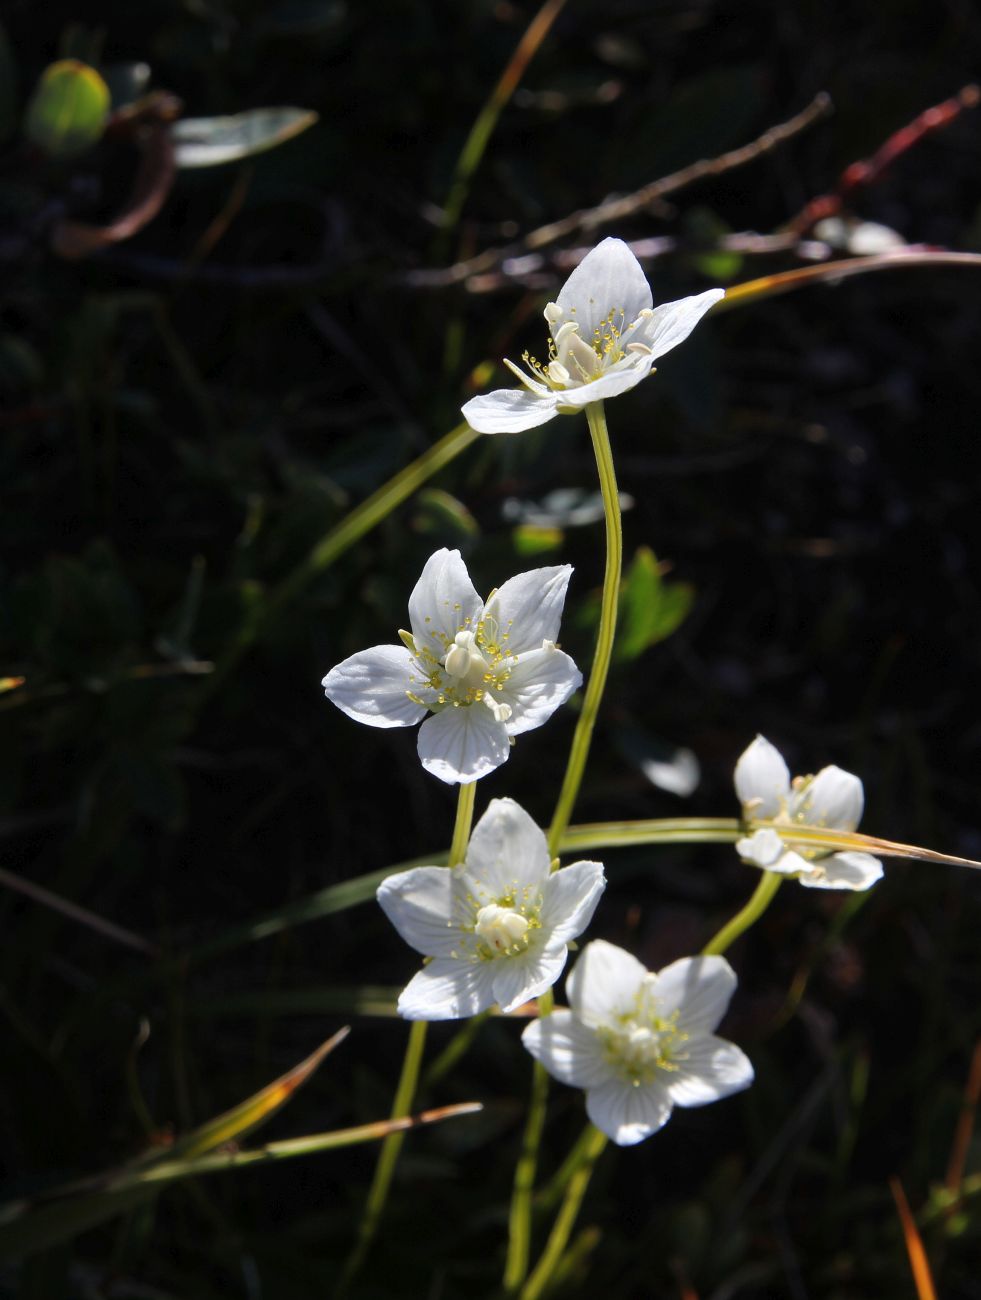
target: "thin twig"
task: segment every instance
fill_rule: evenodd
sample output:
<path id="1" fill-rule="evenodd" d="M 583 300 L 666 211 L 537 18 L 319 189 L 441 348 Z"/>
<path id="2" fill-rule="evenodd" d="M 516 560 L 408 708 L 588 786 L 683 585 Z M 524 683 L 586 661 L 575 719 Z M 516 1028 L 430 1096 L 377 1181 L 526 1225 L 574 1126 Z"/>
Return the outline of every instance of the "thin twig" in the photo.
<path id="1" fill-rule="evenodd" d="M 61 914 L 116 942 L 150 956 L 159 956 L 159 949 L 140 936 L 58 895 L 15 874 L 0 868 L 0 884 L 12 889 Z"/>
<path id="2" fill-rule="evenodd" d="M 630 194 L 609 199 L 595 207 L 575 212 L 564 218 L 533 230 L 518 243 L 486 250 L 472 258 L 449 267 L 410 272 L 405 281 L 415 287 L 440 288 L 463 282 L 472 276 L 488 272 L 507 260 L 538 251 L 572 234 L 587 232 L 634 215 L 669 195 L 707 177 L 715 177 L 747 164 L 768 153 L 830 113 L 832 106 L 829 95 L 821 91 L 806 108 L 786 122 L 769 128 L 754 141 L 714 158 L 701 160 L 644 186 Z"/>
<path id="3" fill-rule="evenodd" d="M 855 189 L 875 183 L 893 162 L 928 135 L 947 127 L 965 111 L 981 104 L 981 88 L 971 83 L 949 99 L 924 111 L 890 136 L 869 159 L 853 162 L 842 172 L 833 190 L 811 199 L 801 211 L 786 224 L 784 230 L 803 236 L 818 221 L 841 211 L 846 195 Z"/>

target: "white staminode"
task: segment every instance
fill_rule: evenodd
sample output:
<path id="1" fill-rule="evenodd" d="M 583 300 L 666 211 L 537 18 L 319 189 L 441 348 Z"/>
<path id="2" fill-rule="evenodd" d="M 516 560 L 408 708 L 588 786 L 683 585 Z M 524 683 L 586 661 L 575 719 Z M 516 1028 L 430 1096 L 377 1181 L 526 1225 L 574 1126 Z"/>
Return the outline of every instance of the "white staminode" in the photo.
<path id="1" fill-rule="evenodd" d="M 511 577 L 483 603 L 475 590 L 459 552 L 443 549 L 429 558 L 408 602 L 411 632 L 399 631 L 402 646 L 380 646 L 355 654 L 332 669 L 322 681 L 327 697 L 354 720 L 382 728 L 414 725 L 431 712 L 419 732 L 418 751 L 424 767 L 445 782 L 466 784 L 478 779 L 507 760 L 512 737 L 542 725 L 583 681 L 574 661 L 556 646 L 571 566 L 545 567 Z"/>
<path id="2" fill-rule="evenodd" d="M 655 360 L 686 339 L 705 313 L 724 296 L 724 289 L 714 289 L 654 308 L 650 287 L 638 260 L 623 241 L 608 237 L 587 255 L 566 281 L 556 301 L 546 305 L 544 314 L 550 330 L 547 362 L 524 354 L 525 370 L 505 359 L 525 388 L 500 390 L 471 399 L 461 410 L 473 429 L 488 434 L 519 432 L 542 424 L 559 414 L 576 414 L 588 404 L 624 393 L 648 376 Z"/>
<path id="3" fill-rule="evenodd" d="M 735 771 L 735 784 L 745 821 L 772 821 L 780 826 L 812 827 L 848 831 L 856 830 L 865 804 L 861 779 L 835 766 L 824 767 L 816 776 L 791 777 L 785 761 L 775 746 L 759 735 L 739 758 Z M 838 852 L 802 846 L 789 848 L 775 829 L 763 826 L 735 843 L 742 860 L 772 872 L 796 876 L 805 887 L 865 891 L 883 875 L 881 862 L 869 853 L 848 851 Z"/>
<path id="4" fill-rule="evenodd" d="M 409 983 L 398 1000 L 398 1011 L 405 1018 L 433 1020 L 468 1017 L 497 1003 L 505 1013 L 544 992 L 556 981 L 566 962 L 569 943 L 587 927 L 606 882 L 601 863 L 582 861 L 552 872 L 545 836 L 521 806 L 509 799 L 493 800 L 473 831 L 463 864 L 452 868 L 426 866 L 388 877 L 377 891 L 379 903 L 404 940 L 430 960 Z"/>
<path id="5" fill-rule="evenodd" d="M 673 1106 L 698 1107 L 748 1087 L 754 1078 L 752 1065 L 739 1047 L 714 1035 L 736 986 L 736 976 L 723 956 L 680 959 L 657 973 L 649 972 L 632 954 L 599 939 L 586 946 L 565 984 L 571 1009 L 558 1011 L 527 1026 L 521 1038 L 526 1048 L 558 1081 L 585 1089 L 587 1114 L 594 1125 L 620 1145 L 633 1145 L 660 1129 L 670 1117 Z"/>

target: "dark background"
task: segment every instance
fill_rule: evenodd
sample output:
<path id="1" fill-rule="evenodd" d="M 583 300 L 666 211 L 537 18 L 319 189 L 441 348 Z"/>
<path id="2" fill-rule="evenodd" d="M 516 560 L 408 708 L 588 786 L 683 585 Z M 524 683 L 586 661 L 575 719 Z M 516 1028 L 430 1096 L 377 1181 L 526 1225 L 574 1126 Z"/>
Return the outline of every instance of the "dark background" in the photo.
<path id="1" fill-rule="evenodd" d="M 137 160 L 125 139 L 57 165 L 9 139 L 0 156 L 0 671 L 27 681 L 0 698 L 0 829 L 4 866 L 159 944 L 160 960 L 134 953 L 9 891 L 2 892 L 0 1133 L 7 1199 L 123 1161 L 155 1131 L 182 1130 L 244 1098 L 348 1022 L 353 1035 L 266 1134 L 281 1137 L 382 1118 L 389 1108 L 406 1027 L 357 1013 L 374 986 L 397 988 L 417 966 L 371 904 L 231 947 L 239 927 L 335 883 L 448 845 L 455 794 L 419 769 L 413 733 L 362 730 L 322 700 L 320 677 L 354 650 L 393 639 L 424 561 L 437 546 L 460 546 L 481 592 L 540 562 L 576 565 L 562 644 L 585 667 L 592 651 L 587 598 L 602 581 L 602 524 L 574 527 L 532 559 L 502 503 L 595 484 L 584 420 L 561 419 L 524 436 L 481 440 L 369 536 L 261 621 L 271 595 L 347 510 L 456 424 L 477 364 L 543 348 L 542 305 L 596 237 L 673 238 L 673 250 L 647 263 L 656 302 L 804 264 L 797 250 L 746 256 L 713 247 L 728 231 L 773 233 L 888 137 L 972 80 L 981 50 L 981 15 L 968 3 L 797 4 L 570 0 L 500 116 L 457 228 L 441 242 L 436 223 L 465 137 L 537 8 L 532 3 L 254 2 L 39 5 L 7 0 L 0 12 L 18 66 L 20 103 L 67 41 L 96 40 L 101 67 L 143 61 L 194 117 L 292 103 L 321 115 L 305 135 L 250 162 L 180 174 L 161 214 L 133 239 L 81 263 L 58 260 L 48 242 L 61 216 L 104 221 L 123 205 Z M 626 558 L 648 545 L 695 594 L 690 614 L 674 635 L 614 670 L 576 820 L 736 814 L 731 767 L 757 731 L 779 745 L 796 773 L 834 762 L 863 776 L 868 832 L 979 858 L 978 577 L 979 270 L 893 270 L 751 303 L 713 317 L 645 384 L 607 407 L 626 512 Z M 980 878 L 959 869 L 892 861 L 880 886 L 857 899 L 784 887 L 762 924 L 730 953 L 741 983 L 724 1031 L 752 1055 L 758 1083 L 738 1100 L 682 1113 L 642 1148 L 605 1156 L 581 1221 L 599 1229 L 566 1291 L 627 1296 L 850 1298 L 915 1295 L 888 1178 L 898 1174 L 914 1209 L 929 1212 L 945 1175 L 973 1047 L 979 1039 Z M 377 1148 L 366 1147 L 174 1190 L 146 1209 L 0 1273 L 8 1295 L 298 1297 L 329 1292 L 357 1220 Z M 408 1138 L 383 1235 L 355 1293 L 367 1297 L 493 1295 L 530 1069 L 514 1024 L 493 1022 L 423 1101 L 484 1100 L 485 1113 Z M 700 947 L 756 883 L 726 847 L 673 847 L 606 855 L 610 884 L 590 933 L 625 944 L 653 968 Z M 910 244 L 981 249 L 981 116 L 975 108 L 923 139 L 847 201 L 847 215 L 888 225 Z M 415 276 L 750 140 L 821 92 L 836 111 L 770 155 L 684 190 L 653 212 L 550 249 L 528 273 L 433 288 Z M 547 823 L 575 718 L 567 709 L 479 787 L 478 802 L 508 794 Z M 922 1227 L 944 1298 L 981 1297 L 981 1234 L 968 1202 Z M 650 785 L 637 758 L 678 745 L 697 753 L 703 778 L 687 800 Z M 542 1163 L 551 1173 L 581 1128 L 581 1096 L 555 1087 Z M 212 942 L 227 950 L 201 961 L 172 960 Z M 432 1033 L 430 1055 L 453 1038 L 448 1025 Z"/>

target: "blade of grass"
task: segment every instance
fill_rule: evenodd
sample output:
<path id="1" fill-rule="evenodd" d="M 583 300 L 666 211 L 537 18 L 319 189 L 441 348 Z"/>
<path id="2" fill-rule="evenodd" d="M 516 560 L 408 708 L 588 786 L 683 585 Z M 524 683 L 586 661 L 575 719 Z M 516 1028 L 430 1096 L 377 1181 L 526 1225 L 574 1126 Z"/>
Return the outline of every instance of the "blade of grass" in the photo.
<path id="1" fill-rule="evenodd" d="M 927 1255 L 919 1232 L 900 1181 L 897 1177 L 891 1177 L 889 1183 L 896 1205 L 902 1228 L 918 1300 L 938 1300 Z"/>
<path id="2" fill-rule="evenodd" d="M 438 261 L 443 257 L 451 234 L 457 225 L 468 193 L 471 179 L 479 164 L 502 111 L 514 93 L 530 62 L 538 50 L 567 0 L 546 0 L 525 31 L 498 82 L 475 120 L 457 161 L 448 196 L 443 208 L 443 218 L 436 253 Z"/>
<path id="3" fill-rule="evenodd" d="M 711 310 L 716 313 L 741 306 L 748 302 L 766 299 L 813 284 L 832 283 L 866 273 L 899 269 L 953 267 L 981 268 L 981 254 L 950 252 L 927 252 L 913 251 L 851 258 L 764 276 L 728 287 L 725 298 Z"/>
<path id="4" fill-rule="evenodd" d="M 384 1138 L 389 1134 L 481 1111 L 482 1103 L 472 1102 L 451 1105 L 394 1120 L 382 1120 L 355 1127 L 269 1143 L 255 1150 L 210 1152 L 177 1160 L 169 1158 L 145 1168 L 126 1168 L 104 1176 L 104 1186 L 81 1194 L 71 1188 L 49 1194 L 43 1203 L 21 1202 L 0 1208 L 0 1259 L 19 1259 L 68 1240 L 105 1221 L 136 1208 L 173 1183 L 208 1174 L 231 1171 L 319 1153 Z"/>

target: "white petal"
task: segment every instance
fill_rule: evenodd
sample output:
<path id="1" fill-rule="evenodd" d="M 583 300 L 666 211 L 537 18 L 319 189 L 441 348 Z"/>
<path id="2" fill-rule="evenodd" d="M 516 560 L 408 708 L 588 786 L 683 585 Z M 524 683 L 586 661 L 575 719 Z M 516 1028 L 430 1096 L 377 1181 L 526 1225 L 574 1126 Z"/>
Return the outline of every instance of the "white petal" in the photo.
<path id="1" fill-rule="evenodd" d="M 571 1007 L 586 1024 L 606 1024 L 633 1010 L 637 994 L 647 975 L 645 967 L 628 952 L 603 940 L 595 940 L 585 946 L 566 983 L 566 991 Z"/>
<path id="2" fill-rule="evenodd" d="M 662 356 L 686 339 L 708 310 L 725 296 L 724 290 L 717 288 L 692 296 L 661 305 L 654 309 L 652 316 L 647 321 L 641 335 L 639 329 L 637 341 L 642 342 L 651 349 L 652 360 Z"/>
<path id="3" fill-rule="evenodd" d="M 460 934 L 459 922 L 466 920 L 454 900 L 454 873 L 442 867 L 422 867 L 390 876 L 379 886 L 376 897 L 384 912 L 404 940 L 424 956 L 450 956 L 459 942 Z"/>
<path id="4" fill-rule="evenodd" d="M 672 1103 L 667 1091 L 658 1083 L 645 1084 L 634 1086 L 627 1082 L 616 1080 L 588 1091 L 586 1097 L 587 1114 L 594 1125 L 619 1145 L 634 1145 L 663 1127 L 671 1115 Z"/>
<path id="5" fill-rule="evenodd" d="M 748 1087 L 754 1080 L 753 1066 L 741 1049 L 728 1041 L 710 1035 L 693 1041 L 688 1050 L 686 1059 L 677 1058 L 678 1071 L 666 1080 L 668 1091 L 674 1103 L 688 1107 L 703 1105 L 723 1098 Z"/>
<path id="6" fill-rule="evenodd" d="M 502 389 L 473 398 L 463 406 L 462 413 L 470 426 L 478 432 L 486 434 L 517 433 L 546 423 L 558 414 L 556 397 L 552 394 L 546 397 L 520 389 Z"/>
<path id="7" fill-rule="evenodd" d="M 497 768 L 508 758 L 510 747 L 504 724 L 495 720 L 490 711 L 480 703 L 469 706 L 450 707 L 427 719 L 420 729 L 417 746 L 420 759 L 425 769 L 447 783 L 469 784 Z"/>
<path id="8" fill-rule="evenodd" d="M 858 777 L 835 766 L 829 766 L 821 770 L 799 793 L 795 791 L 790 800 L 790 812 L 793 819 L 807 825 L 854 831 L 860 821 L 864 805 L 863 785 Z"/>
<path id="9" fill-rule="evenodd" d="M 550 863 L 546 837 L 527 812 L 511 799 L 493 799 L 473 830 L 466 854 L 466 874 L 492 901 L 505 896 L 522 884 L 543 886 L 549 875 Z"/>
<path id="10" fill-rule="evenodd" d="M 742 859 L 764 869 L 779 870 L 777 863 L 784 853 L 784 843 L 779 834 L 772 828 L 761 828 L 748 837 L 743 837 L 736 841 L 735 847 L 737 852 Z"/>
<path id="11" fill-rule="evenodd" d="M 517 575 L 507 581 L 488 599 L 483 616 L 487 634 L 500 643 L 503 649 L 513 655 L 541 647 L 543 641 L 557 642 L 566 593 L 573 567 L 564 565 L 537 569 Z"/>
<path id="12" fill-rule="evenodd" d="M 820 860 L 816 867 L 801 875 L 800 883 L 810 888 L 839 889 L 863 891 L 869 888 L 883 876 L 882 863 L 874 856 L 860 852 L 842 852 Z"/>
<path id="13" fill-rule="evenodd" d="M 512 1011 L 531 999 L 539 996 L 552 986 L 560 976 L 565 965 L 567 954 L 564 949 L 550 953 L 526 953 L 516 957 L 501 957 L 488 964 L 491 972 L 494 998 L 503 1012 Z"/>
<path id="14" fill-rule="evenodd" d="M 488 963 L 466 963 L 449 958 L 437 958 L 415 975 L 403 991 L 398 1001 L 398 1013 L 406 1019 L 440 1020 L 470 1017 L 493 1005 L 494 998 L 488 971 Z"/>
<path id="15" fill-rule="evenodd" d="M 583 407 L 589 403 L 618 396 L 633 388 L 650 374 L 653 362 L 652 356 L 640 355 L 635 359 L 612 366 L 598 378 L 589 382 L 563 390 L 560 395 L 561 406 Z"/>
<path id="16" fill-rule="evenodd" d="M 442 659 L 448 642 L 464 627 L 475 629 L 482 609 L 482 602 L 473 585 L 459 551 L 440 549 L 428 559 L 410 597 L 408 607 L 412 632 L 418 650 L 427 649 L 436 659 Z"/>
<path id="17" fill-rule="evenodd" d="M 522 1033 L 522 1043 L 532 1056 L 541 1063 L 552 1077 L 567 1085 L 583 1088 L 597 1087 L 612 1081 L 614 1077 L 599 1039 L 568 1010 L 557 1010 L 547 1017 L 536 1020 L 529 1024 Z"/>
<path id="18" fill-rule="evenodd" d="M 548 945 L 566 945 L 581 934 L 589 924 L 606 883 L 602 864 L 589 861 L 581 861 L 562 868 L 549 876 L 545 884 L 543 905 L 540 919 L 543 927 L 549 934 Z"/>
<path id="19" fill-rule="evenodd" d="M 413 675 L 414 660 L 407 648 L 398 646 L 379 646 L 355 654 L 333 668 L 324 678 L 322 683 L 326 696 L 347 715 L 360 722 L 380 728 L 412 726 L 426 715 L 427 710 L 407 697 Z"/>
<path id="20" fill-rule="evenodd" d="M 737 984 L 736 975 L 724 957 L 715 955 L 679 959 L 651 977 L 648 996 L 652 998 L 659 1016 L 667 1018 L 677 1011 L 679 1028 L 693 1037 L 711 1033 L 722 1019 Z"/>
<path id="21" fill-rule="evenodd" d="M 573 271 L 563 286 L 556 301 L 562 315 L 552 327 L 553 336 L 563 322 L 572 321 L 578 324 L 580 338 L 591 346 L 595 332 L 615 313 L 614 324 L 621 328 L 635 320 L 641 311 L 652 306 L 651 291 L 642 267 L 628 246 L 620 239 L 606 238 L 588 254 Z"/>
<path id="22" fill-rule="evenodd" d="M 508 735 L 517 735 L 539 727 L 563 704 L 572 696 L 582 683 L 582 675 L 572 659 L 549 642 L 546 646 L 519 655 L 502 690 L 495 697 L 511 706 L 512 714 L 506 724 Z"/>
<path id="23" fill-rule="evenodd" d="M 738 760 L 735 770 L 735 785 L 738 798 L 747 814 L 755 818 L 768 819 L 778 816 L 782 808 L 782 802 L 790 793 L 790 774 L 786 764 L 779 751 L 768 741 L 759 734 Z"/>

